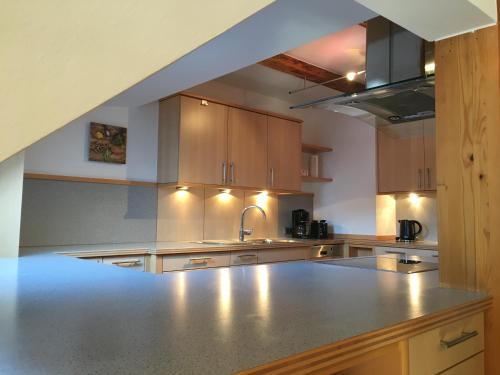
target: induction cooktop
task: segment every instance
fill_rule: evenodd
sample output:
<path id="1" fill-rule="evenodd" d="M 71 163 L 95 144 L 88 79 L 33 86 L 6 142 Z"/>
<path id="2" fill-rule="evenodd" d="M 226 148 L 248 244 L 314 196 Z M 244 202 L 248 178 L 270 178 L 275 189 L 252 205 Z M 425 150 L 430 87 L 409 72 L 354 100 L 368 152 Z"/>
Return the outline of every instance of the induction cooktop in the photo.
<path id="1" fill-rule="evenodd" d="M 401 273 L 408 274 L 438 270 L 438 263 L 431 262 L 429 258 L 417 256 L 405 256 L 389 254 L 387 255 L 370 256 L 362 257 L 346 258 L 322 261 L 318 261 L 322 264 L 338 266 L 351 267 Z"/>

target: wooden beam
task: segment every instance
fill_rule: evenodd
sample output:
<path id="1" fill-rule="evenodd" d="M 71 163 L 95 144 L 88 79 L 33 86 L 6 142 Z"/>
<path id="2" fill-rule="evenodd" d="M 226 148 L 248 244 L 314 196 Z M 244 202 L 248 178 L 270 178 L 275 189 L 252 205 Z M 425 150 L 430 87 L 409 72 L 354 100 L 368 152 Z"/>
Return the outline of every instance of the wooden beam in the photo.
<path id="1" fill-rule="evenodd" d="M 302 79 L 306 78 L 308 81 L 316 83 L 322 83 L 334 79 L 342 77 L 341 75 L 333 73 L 329 71 L 297 59 L 291 56 L 284 54 L 280 54 L 260 62 L 261 65 L 289 74 Z M 365 85 L 355 81 L 349 81 L 344 78 L 337 81 L 325 84 L 324 86 L 346 93 L 352 93 L 362 91 L 365 89 Z"/>
<path id="2" fill-rule="evenodd" d="M 500 374 L 500 359 L 497 346 L 500 339 L 500 273 L 496 270 L 500 264 L 500 253 L 497 248 L 500 241 L 500 131 L 499 111 L 500 105 L 498 27 L 494 26 L 436 42 L 436 117 L 438 226 L 441 282 L 445 286 L 484 290 L 494 297 L 493 308 L 486 313 L 486 346 L 485 350 L 486 374 Z"/>

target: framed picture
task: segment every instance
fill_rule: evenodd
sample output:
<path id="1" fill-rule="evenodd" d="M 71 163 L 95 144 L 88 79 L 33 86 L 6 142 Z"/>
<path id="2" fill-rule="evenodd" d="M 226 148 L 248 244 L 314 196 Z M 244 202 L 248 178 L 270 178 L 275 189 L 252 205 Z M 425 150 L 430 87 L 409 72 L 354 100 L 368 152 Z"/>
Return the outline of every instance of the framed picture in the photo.
<path id="1" fill-rule="evenodd" d="M 107 162 L 111 163 L 126 164 L 127 128 L 116 126 L 101 124 L 92 122 L 90 126 L 89 160 L 94 161 Z"/>

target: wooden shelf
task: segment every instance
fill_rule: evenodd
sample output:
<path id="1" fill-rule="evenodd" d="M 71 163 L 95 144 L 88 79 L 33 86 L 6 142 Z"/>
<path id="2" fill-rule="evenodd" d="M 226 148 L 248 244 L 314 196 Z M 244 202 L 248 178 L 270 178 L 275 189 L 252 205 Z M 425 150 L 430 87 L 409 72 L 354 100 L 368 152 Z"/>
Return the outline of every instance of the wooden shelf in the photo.
<path id="1" fill-rule="evenodd" d="M 326 183 L 331 182 L 334 180 L 331 178 L 318 177 L 308 176 L 302 176 L 302 181 L 305 182 L 317 182 Z"/>
<path id="2" fill-rule="evenodd" d="M 334 151 L 333 150 L 332 148 L 323 146 L 310 144 L 302 143 L 302 152 L 306 153 L 315 154 L 330 152 Z"/>

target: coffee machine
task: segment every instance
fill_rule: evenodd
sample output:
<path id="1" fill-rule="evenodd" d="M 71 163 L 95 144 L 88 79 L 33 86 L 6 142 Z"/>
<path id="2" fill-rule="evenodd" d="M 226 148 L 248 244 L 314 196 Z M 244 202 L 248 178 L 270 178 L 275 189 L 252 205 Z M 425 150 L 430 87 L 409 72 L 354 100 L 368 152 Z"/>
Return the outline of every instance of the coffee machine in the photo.
<path id="1" fill-rule="evenodd" d="M 303 209 L 292 210 L 292 237 L 297 238 L 308 238 L 309 232 L 309 212 Z"/>

